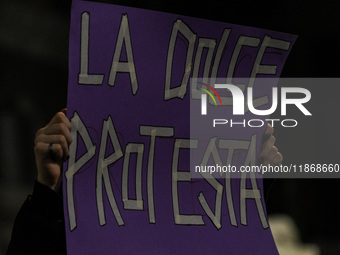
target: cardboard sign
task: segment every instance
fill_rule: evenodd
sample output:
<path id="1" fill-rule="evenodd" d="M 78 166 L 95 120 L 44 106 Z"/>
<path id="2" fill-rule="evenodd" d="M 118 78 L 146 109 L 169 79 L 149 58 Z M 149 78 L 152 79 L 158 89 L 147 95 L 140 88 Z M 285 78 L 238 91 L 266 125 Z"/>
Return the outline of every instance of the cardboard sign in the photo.
<path id="1" fill-rule="evenodd" d="M 277 253 L 266 217 L 261 180 L 246 176 L 234 179 L 209 179 L 202 176 L 198 179 L 190 178 L 190 118 L 191 78 L 207 77 L 211 78 L 224 77 L 278 77 L 290 50 L 295 40 L 295 36 L 259 29 L 140 9 L 81 1 L 73 1 L 70 37 L 70 57 L 68 99 L 68 116 L 71 120 L 73 140 L 70 149 L 70 157 L 64 168 L 64 204 L 68 254 L 270 254 Z M 243 151 L 253 150 L 253 158 L 258 156 L 264 127 L 253 132 L 246 128 L 235 138 L 249 141 Z M 230 131 L 229 139 L 235 135 Z"/>

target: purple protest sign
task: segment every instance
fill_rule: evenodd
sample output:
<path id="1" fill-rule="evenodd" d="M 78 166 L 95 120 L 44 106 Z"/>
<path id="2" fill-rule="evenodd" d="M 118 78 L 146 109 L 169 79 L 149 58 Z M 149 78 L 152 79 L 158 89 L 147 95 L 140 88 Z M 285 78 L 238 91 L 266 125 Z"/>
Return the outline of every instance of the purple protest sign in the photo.
<path id="1" fill-rule="evenodd" d="M 190 179 L 190 153 L 184 149 L 190 141 L 190 78 L 207 77 L 278 77 L 291 47 L 295 40 L 295 36 L 259 29 L 140 9 L 75 0 L 72 7 L 70 38 L 70 57 L 68 99 L 68 116 L 71 120 L 73 140 L 70 149 L 70 158 L 65 166 L 64 185 L 64 203 L 68 254 L 212 254 L 216 253 L 237 254 L 278 254 L 266 219 L 261 179 L 242 183 L 238 179 L 218 182 L 218 189 L 212 188 L 211 182 L 204 178 Z M 257 137 L 256 154 L 259 149 L 264 127 L 256 130 Z M 249 140 L 250 135 L 249 131 L 235 132 Z"/>

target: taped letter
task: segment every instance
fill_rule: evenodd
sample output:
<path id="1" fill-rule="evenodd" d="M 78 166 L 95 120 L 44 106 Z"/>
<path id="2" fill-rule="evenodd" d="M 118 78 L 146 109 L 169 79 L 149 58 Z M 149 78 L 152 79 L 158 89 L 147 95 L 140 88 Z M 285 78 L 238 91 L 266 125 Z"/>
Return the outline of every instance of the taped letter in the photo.
<path id="1" fill-rule="evenodd" d="M 122 17 L 119 31 L 115 49 L 108 83 L 110 86 L 114 86 L 116 78 L 117 72 L 129 73 L 130 79 L 133 95 L 137 93 L 138 88 L 137 77 L 136 73 L 134 60 L 131 40 L 129 28 L 128 18 L 125 13 Z M 127 62 L 119 61 L 123 47 L 123 42 L 125 43 L 125 47 L 127 58 Z"/>
<path id="2" fill-rule="evenodd" d="M 186 215 L 180 214 L 179 206 L 178 191 L 178 182 L 191 182 L 191 173 L 188 171 L 178 171 L 179 153 L 181 148 L 188 149 L 194 149 L 198 147 L 198 140 L 182 139 L 175 139 L 174 149 L 172 167 L 172 191 L 173 209 L 175 224 L 180 225 L 205 225 L 201 215 Z"/>
<path id="3" fill-rule="evenodd" d="M 192 61 L 194 49 L 196 38 L 196 36 L 186 24 L 181 20 L 179 19 L 174 23 L 168 49 L 166 69 L 165 84 L 164 99 L 167 100 L 177 97 L 183 99 L 186 93 L 188 81 L 190 76 L 192 65 Z M 177 37 L 179 32 L 186 38 L 189 43 L 186 56 L 185 68 L 181 84 L 176 87 L 171 89 L 171 79 L 173 60 L 175 48 Z"/>
<path id="4" fill-rule="evenodd" d="M 122 198 L 124 205 L 124 209 L 137 210 L 143 210 L 142 186 L 142 165 L 144 150 L 144 144 L 129 143 L 126 147 L 123 165 L 122 184 Z M 136 171 L 135 189 L 136 199 L 128 199 L 128 187 L 129 171 L 130 155 L 133 153 L 137 153 Z"/>
<path id="5" fill-rule="evenodd" d="M 103 124 L 100 149 L 99 154 L 97 166 L 96 181 L 96 196 L 99 222 L 102 227 L 106 223 L 103 200 L 103 183 L 113 213 L 116 219 L 119 226 L 124 225 L 124 222 L 122 218 L 114 196 L 111 184 L 109 171 L 108 167 L 115 162 L 120 159 L 123 155 L 121 148 L 111 117 L 109 116 L 107 121 L 104 121 Z M 107 145 L 107 140 L 109 134 L 109 136 L 113 146 L 114 152 L 105 158 L 105 154 Z"/>
<path id="6" fill-rule="evenodd" d="M 247 225 L 246 206 L 246 199 L 254 199 L 256 204 L 257 209 L 263 228 L 265 229 L 269 227 L 267 221 L 262 203 L 260 190 L 258 189 L 257 180 L 254 172 L 249 173 L 251 184 L 252 187 L 250 189 L 246 188 L 246 182 L 248 173 L 245 172 L 241 173 L 240 190 L 240 201 L 241 225 Z M 247 156 L 244 165 L 245 166 L 249 165 L 250 166 L 255 165 L 256 161 L 256 135 L 253 135 L 250 143 Z"/>
<path id="7" fill-rule="evenodd" d="M 88 12 L 83 12 L 81 18 L 81 44 L 80 51 L 81 49 L 80 56 L 80 72 L 78 76 L 78 83 L 80 84 L 91 85 L 101 85 L 103 81 L 104 75 L 102 74 L 90 74 L 88 73 L 89 65 L 89 41 L 90 37 L 89 32 L 89 20 L 90 16 Z"/>
<path id="8" fill-rule="evenodd" d="M 75 112 L 71 120 L 72 128 L 71 133 L 73 140 L 70 146 L 70 156 L 68 162 L 68 168 L 65 172 L 65 176 L 67 181 L 66 183 L 67 187 L 67 206 L 69 218 L 69 223 L 70 231 L 73 231 L 77 226 L 75 209 L 73 189 L 73 182 L 74 176 L 78 171 L 80 169 L 95 155 L 96 147 L 93 143 L 87 130 L 79 115 Z M 83 141 L 85 145 L 86 149 L 86 153 L 84 154 L 76 161 L 76 157 L 78 141 L 77 140 L 79 134 Z"/>
<path id="9" fill-rule="evenodd" d="M 243 150 L 247 151 L 249 147 L 250 142 L 249 141 L 237 140 L 228 140 L 220 139 L 219 142 L 219 148 L 228 150 L 226 162 L 225 165 L 229 166 L 233 164 L 233 160 L 234 152 L 237 150 Z M 227 203 L 231 225 L 236 226 L 238 226 L 235 213 L 233 199 L 231 185 L 231 174 L 228 170 L 225 174 L 225 191 L 227 202 Z"/>
<path id="10" fill-rule="evenodd" d="M 154 163 L 155 145 L 156 137 L 172 137 L 174 133 L 174 128 L 166 127 L 143 126 L 140 126 L 140 135 L 145 136 L 150 136 L 150 145 L 148 161 L 147 184 L 148 209 L 149 213 L 149 222 L 152 224 L 156 223 L 155 216 L 154 200 L 153 187 Z"/>
<path id="11" fill-rule="evenodd" d="M 222 202 L 223 186 L 216 180 L 214 176 L 207 172 L 199 172 L 209 184 L 216 190 L 215 203 L 215 213 L 213 213 L 207 202 L 203 192 L 199 193 L 198 199 L 203 209 L 214 225 L 218 229 L 222 228 L 221 221 L 221 214 Z M 203 166 L 207 166 L 211 155 L 215 164 L 221 166 L 222 162 L 216 145 L 217 137 L 212 137 L 210 140 L 200 165 Z"/>

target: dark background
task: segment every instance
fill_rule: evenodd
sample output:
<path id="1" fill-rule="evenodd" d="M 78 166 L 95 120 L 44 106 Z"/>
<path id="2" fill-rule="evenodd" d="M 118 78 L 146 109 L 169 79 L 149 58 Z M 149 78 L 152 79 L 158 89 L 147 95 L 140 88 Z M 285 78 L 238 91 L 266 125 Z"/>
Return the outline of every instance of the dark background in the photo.
<path id="1" fill-rule="evenodd" d="M 0 138 L 0 254 L 4 254 L 7 247 L 14 218 L 23 201 L 31 190 L 36 174 L 33 151 L 35 131 L 44 126 L 55 113 L 66 106 L 67 96 L 68 62 L 68 39 L 71 1 L 43 0 L 1 0 L 0 5 L 0 81 L 1 113 Z M 187 1 L 119 1 L 103 1 L 104 2 L 174 13 L 284 32 L 298 35 L 299 37 L 291 52 L 281 76 L 286 77 L 339 77 L 339 65 L 340 1 L 275 1 L 268 2 L 220 1 L 214 0 L 197 2 Z M 296 222 L 301 233 L 301 237 L 304 242 L 318 244 L 321 248 L 322 254 L 340 254 L 340 209 L 340 179 L 278 179 L 265 181 L 265 191 L 268 214 L 284 213 L 290 215 Z M 276 128 L 277 146 L 284 156 L 284 164 L 301 162 L 306 163 L 339 163 L 339 153 L 340 129 L 338 110 L 340 106 L 337 99 L 340 88 L 333 87 L 331 91 L 323 89 L 321 84 L 319 89 L 312 93 L 312 110 L 323 117 L 315 120 L 313 126 L 288 131 L 281 127 Z M 321 106 L 325 102 L 331 103 L 333 110 L 326 110 Z M 313 101 L 314 94 L 320 99 Z"/>

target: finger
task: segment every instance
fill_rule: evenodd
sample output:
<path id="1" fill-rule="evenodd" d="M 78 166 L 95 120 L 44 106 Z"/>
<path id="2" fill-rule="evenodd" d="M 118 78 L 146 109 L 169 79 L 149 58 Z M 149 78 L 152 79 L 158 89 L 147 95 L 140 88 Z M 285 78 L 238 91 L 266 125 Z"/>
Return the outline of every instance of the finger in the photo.
<path id="1" fill-rule="evenodd" d="M 277 147 L 273 146 L 272 147 L 269 152 L 266 158 L 268 159 L 266 159 L 271 165 L 272 163 L 274 160 L 274 159 L 278 153 L 278 151 Z"/>
<path id="2" fill-rule="evenodd" d="M 275 143 L 276 138 L 272 135 L 262 144 L 262 148 L 260 153 L 260 157 L 264 158 L 268 156 L 271 150 Z"/>
<path id="3" fill-rule="evenodd" d="M 264 165 L 268 165 L 275 166 L 280 165 L 282 162 L 283 158 L 281 153 L 277 153 L 275 156 L 269 159 L 270 158 L 265 159 L 262 164 Z"/>
<path id="4" fill-rule="evenodd" d="M 272 135 L 274 132 L 274 128 L 268 123 L 267 122 L 266 131 L 265 129 L 265 134 L 269 134 Z"/>
<path id="5" fill-rule="evenodd" d="M 65 160 L 66 160 L 69 155 L 69 153 L 68 144 L 66 139 L 65 136 L 61 135 L 49 135 L 41 134 L 37 139 L 37 143 L 39 143 L 59 145 L 61 146 L 61 155 L 60 157 Z"/>
<path id="6" fill-rule="evenodd" d="M 39 142 L 35 144 L 35 152 L 36 156 L 42 160 L 47 160 L 52 161 L 60 164 L 63 158 L 63 153 L 62 148 L 60 144 L 52 144 L 51 148 L 49 143 Z"/>
<path id="7" fill-rule="evenodd" d="M 70 131 L 67 126 L 63 123 L 57 123 L 47 126 L 40 131 L 39 135 L 61 135 L 65 137 L 68 145 L 72 142 L 72 136 Z"/>
<path id="8" fill-rule="evenodd" d="M 281 164 L 282 162 L 283 157 L 281 153 L 279 152 L 278 151 L 277 147 L 273 146 L 269 154 L 264 158 L 263 163 L 265 165 L 273 165 L 273 166 Z"/>
<path id="9" fill-rule="evenodd" d="M 37 137 L 38 137 L 42 134 L 45 132 L 43 131 L 47 128 L 43 127 L 45 128 L 41 128 L 36 132 L 35 139 L 36 137 L 35 142 L 36 144 L 36 141 Z"/>
<path id="10" fill-rule="evenodd" d="M 268 140 L 271 135 L 273 135 L 274 131 L 274 128 L 268 123 L 267 122 L 267 126 L 263 136 L 263 143 L 267 140 Z"/>
<path id="11" fill-rule="evenodd" d="M 69 130 L 71 130 L 71 124 L 67 117 L 66 118 L 66 114 L 62 111 L 61 111 L 57 113 L 46 126 L 49 126 L 53 124 L 60 123 L 64 123 Z"/>
<path id="12" fill-rule="evenodd" d="M 50 158 L 54 161 L 58 162 L 62 160 L 66 160 L 65 153 L 64 155 L 64 150 L 60 144 L 56 144 L 50 143 L 52 144 L 48 144 L 48 153 Z"/>
<path id="13" fill-rule="evenodd" d="M 283 158 L 282 154 L 279 152 L 278 152 L 275 157 L 274 156 L 273 163 L 271 164 L 275 165 L 279 165 L 282 164 Z"/>

